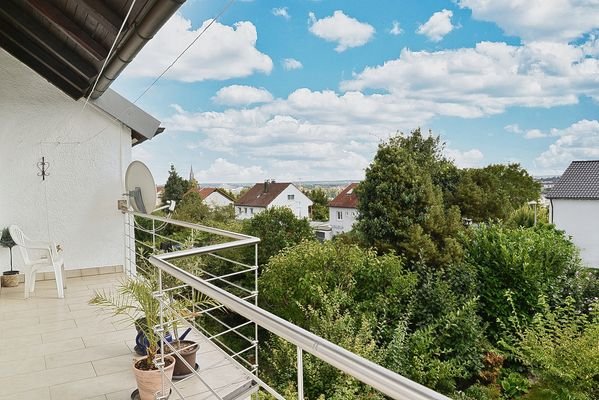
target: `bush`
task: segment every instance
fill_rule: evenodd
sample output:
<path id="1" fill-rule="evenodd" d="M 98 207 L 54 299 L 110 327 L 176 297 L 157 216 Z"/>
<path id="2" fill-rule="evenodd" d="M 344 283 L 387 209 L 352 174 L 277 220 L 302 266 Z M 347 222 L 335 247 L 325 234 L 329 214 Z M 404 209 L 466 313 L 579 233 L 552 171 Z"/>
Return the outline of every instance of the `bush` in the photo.
<path id="1" fill-rule="evenodd" d="M 516 332 L 500 343 L 518 360 L 528 367 L 538 382 L 531 392 L 531 398 L 572 399 L 589 400 L 599 398 L 599 301 L 593 304 L 590 314 L 584 314 L 576 310 L 574 298 L 569 297 L 561 304 L 552 309 L 544 296 L 540 296 L 537 304 L 541 312 L 536 313 L 530 326 L 519 317 L 510 292 L 507 301 L 512 307 L 513 313 L 510 318 L 511 330 Z"/>
<path id="2" fill-rule="evenodd" d="M 539 311 L 537 300 L 540 295 L 546 295 L 550 304 L 555 304 L 568 295 L 574 297 L 581 309 L 588 293 L 594 291 L 596 282 L 588 279 L 590 275 L 582 270 L 577 250 L 573 243 L 551 225 L 528 228 L 510 229 L 497 224 L 480 225 L 474 232 L 468 244 L 467 261 L 478 270 L 480 305 L 479 314 L 489 326 L 489 336 L 496 342 L 502 333 L 497 320 L 506 322 L 512 314 L 512 309 L 506 301 L 504 296 L 507 290 L 513 291 L 513 301 L 517 316 L 525 321 L 530 321 L 535 312 Z"/>

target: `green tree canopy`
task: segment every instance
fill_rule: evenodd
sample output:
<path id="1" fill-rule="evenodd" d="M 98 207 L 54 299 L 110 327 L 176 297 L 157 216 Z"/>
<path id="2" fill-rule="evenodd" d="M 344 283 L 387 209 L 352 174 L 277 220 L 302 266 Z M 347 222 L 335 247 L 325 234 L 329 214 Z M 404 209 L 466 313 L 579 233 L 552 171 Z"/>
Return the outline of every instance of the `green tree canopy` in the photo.
<path id="1" fill-rule="evenodd" d="M 200 223 L 206 220 L 210 214 L 210 209 L 202 200 L 197 190 L 189 190 L 182 198 L 175 209 L 174 218 L 178 220 L 196 223 Z"/>
<path id="2" fill-rule="evenodd" d="M 541 186 L 529 175 L 527 171 L 518 164 L 511 164 L 507 165 L 495 164 L 483 168 L 462 170 L 460 178 L 450 202 L 459 207 L 464 217 L 470 218 L 475 222 L 482 222 L 490 220 L 506 220 L 512 212 L 532 200 L 537 200 L 540 196 Z"/>
<path id="3" fill-rule="evenodd" d="M 181 201 L 184 195 L 190 188 L 190 183 L 179 175 L 176 170 L 172 163 L 169 172 L 169 176 L 165 185 L 162 200 L 164 205 L 168 200 L 173 200 L 177 202 Z"/>
<path id="4" fill-rule="evenodd" d="M 266 264 L 271 257 L 287 247 L 297 244 L 304 240 L 315 240 L 315 235 L 307 219 L 298 219 L 289 208 L 283 207 L 273 207 L 257 214 L 252 218 L 244 221 L 243 231 L 247 234 L 259 237 L 261 241 L 258 247 L 258 258 L 260 264 Z"/>
<path id="5" fill-rule="evenodd" d="M 378 151 L 373 161 L 366 171 L 366 178 L 357 188 L 359 216 L 357 227 L 368 244 L 375 247 L 380 251 L 394 250 L 413 261 L 422 260 L 435 266 L 461 259 L 462 250 L 457 238 L 462 227 L 459 209 L 455 207 L 446 208 L 444 194 L 452 190 L 457 181 L 457 170 L 453 164 L 442 155 L 443 145 L 438 137 L 430 135 L 425 138 L 418 129 L 405 136 L 400 134 L 379 145 Z"/>
<path id="6" fill-rule="evenodd" d="M 308 197 L 313 201 L 312 212 L 311 216 L 313 220 L 320 221 L 327 221 L 329 216 L 328 203 L 329 199 L 325 191 L 321 188 L 313 188 L 315 189 L 305 191 L 304 193 Z"/>

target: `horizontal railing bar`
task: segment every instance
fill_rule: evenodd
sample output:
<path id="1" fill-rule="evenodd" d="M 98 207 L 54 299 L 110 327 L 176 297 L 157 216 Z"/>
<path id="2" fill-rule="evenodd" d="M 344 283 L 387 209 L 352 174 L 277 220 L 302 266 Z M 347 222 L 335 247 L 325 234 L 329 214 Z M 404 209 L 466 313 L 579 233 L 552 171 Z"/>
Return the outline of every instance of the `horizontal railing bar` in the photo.
<path id="1" fill-rule="evenodd" d="M 183 221 L 175 220 L 154 215 L 146 214 L 141 213 L 137 212 L 128 211 L 129 213 L 143 218 L 165 222 L 175 225 L 214 234 L 223 236 L 235 239 L 251 239 L 256 240 L 255 244 L 260 241 L 260 239 L 247 235 L 239 233 L 227 231 L 222 229 L 210 227 L 202 225 L 187 222 Z"/>
<path id="2" fill-rule="evenodd" d="M 244 317 L 255 322 L 264 328 L 308 352 L 320 359 L 366 384 L 395 399 L 449 399 L 443 395 L 346 350 L 316 335 L 246 301 L 242 300 L 220 288 L 193 275 L 173 265 L 166 260 L 166 255 L 150 256 L 150 262 L 165 272 L 186 283 Z"/>
<path id="3" fill-rule="evenodd" d="M 259 243 L 260 239 L 256 238 L 248 238 L 246 239 L 241 239 L 234 241 L 210 245 L 204 246 L 202 247 L 189 249 L 176 251 L 162 254 L 165 260 L 169 260 L 179 258 L 196 255 L 200 255 L 228 249 L 236 248 L 250 245 L 254 244 Z"/>
<path id="4" fill-rule="evenodd" d="M 245 270 L 234 272 L 228 274 L 222 275 L 215 277 L 206 279 L 204 280 L 209 282 L 209 281 L 226 278 L 233 276 L 240 275 L 248 272 L 252 272 L 256 270 L 257 267 L 252 267 L 250 268 Z"/>
<path id="5" fill-rule="evenodd" d="M 237 261 L 227 258 L 226 257 L 211 253 L 208 254 L 208 255 L 218 259 L 232 263 L 246 268 L 253 268 L 253 269 L 257 268 L 256 266 L 247 264 Z"/>
<path id="6" fill-rule="evenodd" d="M 243 287 L 241 286 L 226 280 L 227 279 L 222 279 L 222 277 L 209 272 L 204 270 L 200 270 L 204 273 L 213 277 L 208 279 L 214 280 L 218 280 L 223 282 L 229 285 L 237 288 L 248 293 L 254 293 L 254 291 Z"/>

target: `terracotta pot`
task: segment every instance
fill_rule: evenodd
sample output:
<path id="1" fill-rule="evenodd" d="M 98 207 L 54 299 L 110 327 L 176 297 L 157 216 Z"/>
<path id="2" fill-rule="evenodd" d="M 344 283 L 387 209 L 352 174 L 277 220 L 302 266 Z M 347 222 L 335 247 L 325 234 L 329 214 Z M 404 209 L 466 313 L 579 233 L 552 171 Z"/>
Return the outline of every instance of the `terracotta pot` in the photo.
<path id="1" fill-rule="evenodd" d="M 194 372 L 188 368 L 179 357 L 183 358 L 187 363 L 193 367 L 195 367 L 196 361 L 196 354 L 199 349 L 199 345 L 193 341 L 183 340 L 179 342 L 178 349 L 184 349 L 179 352 L 179 356 L 174 355 L 176 360 L 174 370 L 174 376 L 180 377 L 185 376 Z"/>
<path id="2" fill-rule="evenodd" d="M 147 371 L 136 368 L 134 362 L 134 372 L 139 392 L 140 400 L 155 400 L 155 393 L 162 391 L 162 374 L 160 370 L 151 370 Z M 175 365 L 175 360 L 173 356 L 166 355 L 165 358 L 166 365 L 164 371 L 169 382 L 172 378 Z M 164 386 L 166 391 L 170 391 L 170 386 L 168 383 Z"/>

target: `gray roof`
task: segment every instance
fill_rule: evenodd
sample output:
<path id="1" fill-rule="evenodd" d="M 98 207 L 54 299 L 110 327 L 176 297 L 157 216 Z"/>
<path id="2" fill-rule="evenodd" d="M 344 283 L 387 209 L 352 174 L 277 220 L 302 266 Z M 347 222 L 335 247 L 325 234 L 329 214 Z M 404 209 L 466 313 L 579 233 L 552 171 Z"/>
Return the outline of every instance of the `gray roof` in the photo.
<path id="1" fill-rule="evenodd" d="M 591 161 L 573 161 L 550 191 L 545 197 L 552 199 L 599 199 L 599 160 Z"/>

